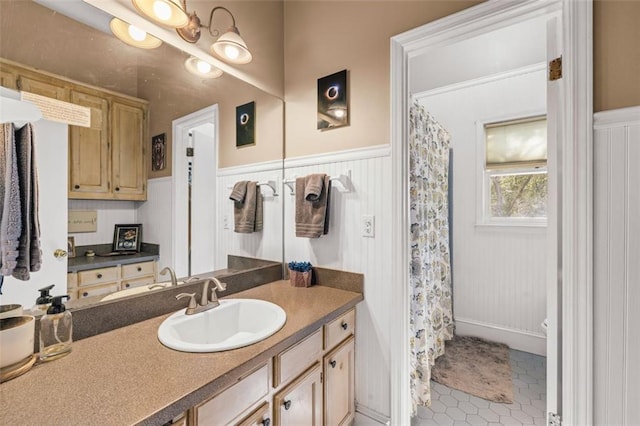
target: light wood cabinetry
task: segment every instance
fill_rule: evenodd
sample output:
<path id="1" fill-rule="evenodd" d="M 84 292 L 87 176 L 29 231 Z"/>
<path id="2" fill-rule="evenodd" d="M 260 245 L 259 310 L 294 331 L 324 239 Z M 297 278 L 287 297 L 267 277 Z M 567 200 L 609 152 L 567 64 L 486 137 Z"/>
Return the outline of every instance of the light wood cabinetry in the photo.
<path id="1" fill-rule="evenodd" d="M 336 319 L 326 324 L 303 339 L 273 357 L 270 363 L 261 367 L 193 409 L 193 425 L 240 425 L 244 426 L 317 425 L 339 426 L 352 424 L 355 414 L 355 394 L 354 390 L 355 362 L 354 351 L 355 309 L 351 309 Z M 269 367 L 273 364 L 273 372 Z"/>
<path id="2" fill-rule="evenodd" d="M 355 359 L 354 353 L 355 347 L 355 341 L 354 336 L 350 338 L 324 357 L 324 420 L 326 425 L 349 425 L 354 418 L 355 414 L 354 363 Z"/>
<path id="3" fill-rule="evenodd" d="M 75 299 L 80 299 L 93 296 L 104 295 L 129 288 L 145 285 L 150 285 L 157 281 L 157 261 L 147 261 L 138 263 L 114 266 L 103 268 L 87 270 L 74 273 L 67 273 L 67 288 L 70 298 Z"/>
<path id="4" fill-rule="evenodd" d="M 91 112 L 91 127 L 70 126 L 69 137 L 69 179 L 68 198 L 73 199 L 132 200 L 146 200 L 147 173 L 147 151 L 145 147 L 148 133 L 147 116 L 148 105 L 147 101 L 76 82 L 50 73 L 44 72 L 9 61 L 0 59 L 0 83 L 4 86 L 88 107 Z"/>
<path id="5" fill-rule="evenodd" d="M 300 425 L 319 426 L 323 424 L 323 412 L 322 369 L 320 363 L 316 363 L 315 365 L 280 392 L 274 396 L 274 413 L 275 425 L 280 425 L 295 426 Z"/>

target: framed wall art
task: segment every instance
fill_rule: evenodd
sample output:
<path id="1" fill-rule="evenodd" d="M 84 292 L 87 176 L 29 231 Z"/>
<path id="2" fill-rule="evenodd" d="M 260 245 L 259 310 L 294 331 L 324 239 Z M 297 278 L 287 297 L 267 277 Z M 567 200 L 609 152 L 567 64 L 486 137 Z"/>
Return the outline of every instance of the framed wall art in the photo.
<path id="1" fill-rule="evenodd" d="M 164 170 L 166 166 L 166 134 L 164 133 L 152 137 L 151 157 L 152 163 L 152 171 L 157 171 Z"/>
<path id="2" fill-rule="evenodd" d="M 236 107 L 236 147 L 240 147 L 255 144 L 255 125 L 256 121 L 255 108 L 255 102 L 253 101 L 246 104 Z"/>
<path id="3" fill-rule="evenodd" d="M 336 73 L 318 79 L 317 108 L 317 129 L 323 130 L 345 126 L 349 124 L 348 92 L 347 81 L 347 70 L 343 70 Z"/>
<path id="4" fill-rule="evenodd" d="M 129 251 L 138 252 L 140 251 L 142 240 L 142 224 L 117 224 L 114 228 L 114 233 L 112 251 L 117 252 Z"/>

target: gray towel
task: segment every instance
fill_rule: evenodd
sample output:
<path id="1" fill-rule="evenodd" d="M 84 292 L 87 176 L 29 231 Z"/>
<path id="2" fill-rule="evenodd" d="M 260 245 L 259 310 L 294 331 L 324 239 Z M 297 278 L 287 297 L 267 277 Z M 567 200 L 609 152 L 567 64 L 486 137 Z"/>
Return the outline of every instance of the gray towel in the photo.
<path id="1" fill-rule="evenodd" d="M 254 227 L 254 231 L 261 231 L 263 228 L 263 198 L 260 187 L 259 185 L 256 185 L 256 210 Z"/>
<path id="2" fill-rule="evenodd" d="M 329 226 L 330 198 L 330 190 L 331 188 L 330 177 L 326 175 L 310 175 L 306 177 L 296 178 L 296 208 L 295 212 L 296 232 L 296 237 L 318 238 L 324 234 L 328 233 Z M 307 196 L 310 195 L 313 200 L 314 196 L 314 191 L 317 191 L 317 176 L 321 176 L 322 185 L 316 201 L 308 201 Z"/>
<path id="3" fill-rule="evenodd" d="M 235 183 L 231 193 L 229 197 L 233 201 L 242 203 L 244 200 L 246 193 L 246 188 L 248 181 L 239 181 Z"/>
<path id="4" fill-rule="evenodd" d="M 237 233 L 250 233 L 254 232 L 256 223 L 257 199 L 257 194 L 258 188 L 255 182 L 247 182 L 246 187 L 246 192 L 244 198 L 240 201 L 234 201 L 234 231 Z"/>
<path id="5" fill-rule="evenodd" d="M 305 177 L 305 187 L 304 196 L 305 200 L 313 202 L 319 201 L 323 189 L 324 183 L 325 174 L 312 174 Z"/>
<path id="6" fill-rule="evenodd" d="M 22 225 L 20 206 L 20 192 L 16 156 L 14 126 L 10 123 L 2 125 L 2 131 L 0 137 L 0 199 L 2 203 L 0 209 L 2 216 L 0 220 L 0 275 L 6 276 L 12 274 L 17 262 L 19 241 Z"/>
<path id="7" fill-rule="evenodd" d="M 34 136 L 32 124 L 27 124 L 16 132 L 16 150 L 20 190 L 20 196 L 22 223 L 22 229 L 19 242 L 17 264 L 12 274 L 15 278 L 25 281 L 30 279 L 30 272 L 39 271 L 42 260 L 42 255 L 40 243 L 40 231 L 38 213 L 38 181 L 35 157 Z"/>

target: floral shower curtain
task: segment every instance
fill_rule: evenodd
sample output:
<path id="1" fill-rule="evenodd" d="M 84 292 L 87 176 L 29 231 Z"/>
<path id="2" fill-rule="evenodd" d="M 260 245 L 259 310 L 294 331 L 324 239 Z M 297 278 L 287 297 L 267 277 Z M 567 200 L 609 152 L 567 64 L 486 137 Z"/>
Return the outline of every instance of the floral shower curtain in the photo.
<path id="1" fill-rule="evenodd" d="M 453 337 L 452 299 L 449 239 L 448 200 L 449 133 L 415 100 L 410 111 L 410 134 L 409 138 L 410 168 L 411 259 L 410 272 L 410 353 L 412 413 L 416 411 L 417 405 L 430 406 L 430 388 L 431 370 L 436 358 L 444 353 L 445 341 Z"/>

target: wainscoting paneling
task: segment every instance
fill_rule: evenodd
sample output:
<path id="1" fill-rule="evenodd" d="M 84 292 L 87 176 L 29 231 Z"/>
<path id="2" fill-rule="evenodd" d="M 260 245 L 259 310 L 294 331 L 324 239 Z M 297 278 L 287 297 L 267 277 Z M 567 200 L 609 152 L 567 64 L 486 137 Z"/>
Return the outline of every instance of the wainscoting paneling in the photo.
<path id="1" fill-rule="evenodd" d="M 316 158 L 286 159 L 285 164 L 285 179 L 315 173 L 325 173 L 333 176 L 351 172 L 350 189 L 341 193 L 337 185 L 333 186 L 331 196 L 330 229 L 328 234 L 318 239 L 301 238 L 295 237 L 295 198 L 286 186 L 283 195 L 284 209 L 285 260 L 309 261 L 315 265 L 361 273 L 365 275 L 365 300 L 357 307 L 356 326 L 356 397 L 358 406 L 370 416 L 379 419 L 389 418 L 390 412 L 390 390 L 389 337 L 393 329 L 389 304 L 395 284 L 391 282 L 391 211 L 390 206 L 391 192 L 391 158 L 388 150 L 375 147 L 357 152 L 350 152 L 348 159 L 327 155 Z M 361 215 L 373 215 L 375 219 L 375 237 L 362 237 Z"/>
<path id="2" fill-rule="evenodd" d="M 594 114 L 594 121 L 594 329 L 594 424 L 620 425 L 636 424 L 640 418 L 640 344 L 638 328 L 640 319 L 640 206 L 640 106 Z"/>

